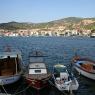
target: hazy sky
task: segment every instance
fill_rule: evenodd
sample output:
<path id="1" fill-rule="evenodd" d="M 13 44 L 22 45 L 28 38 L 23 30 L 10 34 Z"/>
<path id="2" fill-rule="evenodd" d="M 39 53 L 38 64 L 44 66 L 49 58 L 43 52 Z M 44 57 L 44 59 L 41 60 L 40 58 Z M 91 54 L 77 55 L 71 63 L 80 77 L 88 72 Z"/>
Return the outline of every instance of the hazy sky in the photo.
<path id="1" fill-rule="evenodd" d="M 63 18 L 68 17 L 72 17 L 70 16 L 77 17 L 95 17 L 95 0 L 0 0 L 0 23 L 5 22 L 15 21 L 20 22 L 45 22 L 49 21 Z"/>

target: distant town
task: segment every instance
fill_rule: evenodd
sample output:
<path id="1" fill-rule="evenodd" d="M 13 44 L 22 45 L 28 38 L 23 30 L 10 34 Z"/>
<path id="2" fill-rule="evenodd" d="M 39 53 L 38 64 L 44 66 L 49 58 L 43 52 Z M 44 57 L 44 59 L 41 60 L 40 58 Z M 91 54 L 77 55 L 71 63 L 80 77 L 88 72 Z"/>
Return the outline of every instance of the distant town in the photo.
<path id="1" fill-rule="evenodd" d="M 57 28 L 59 29 L 51 29 L 53 28 L 49 29 L 33 29 L 29 30 L 31 29 L 26 29 L 12 30 L 8 30 L 0 29 L 0 36 L 10 36 L 8 37 L 15 36 L 13 37 L 22 36 L 28 36 L 26 37 L 31 36 L 62 36 L 66 37 L 71 36 L 85 36 L 89 37 L 90 36 L 94 36 L 95 35 L 95 31 L 93 32 L 90 30 L 85 30 L 81 31 L 77 30 L 65 30 L 61 27 Z"/>
<path id="2" fill-rule="evenodd" d="M 20 23 L 16 22 L 2 23 L 0 25 L 0 37 L 5 36 L 10 36 L 8 37 L 15 36 L 13 37 L 23 36 L 21 37 L 28 36 L 26 37 L 31 36 L 38 36 L 36 37 L 41 36 L 61 36 L 65 37 L 72 36 L 81 36 L 85 37 L 83 36 L 91 37 L 93 36 L 94 38 L 95 34 L 95 18 L 83 18 L 73 17 L 69 17 L 67 18 L 61 19 L 49 22 L 43 23 Z"/>

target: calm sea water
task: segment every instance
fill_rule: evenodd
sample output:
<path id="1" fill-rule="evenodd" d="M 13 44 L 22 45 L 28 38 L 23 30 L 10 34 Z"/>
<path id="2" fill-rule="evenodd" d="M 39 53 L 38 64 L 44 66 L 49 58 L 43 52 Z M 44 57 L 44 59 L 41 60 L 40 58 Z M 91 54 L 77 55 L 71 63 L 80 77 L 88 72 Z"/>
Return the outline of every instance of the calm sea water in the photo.
<path id="1" fill-rule="evenodd" d="M 46 63 L 48 66 L 51 72 L 52 72 L 52 66 L 57 63 L 61 63 L 67 65 L 69 70 L 69 65 L 73 56 L 75 56 L 74 55 L 76 51 L 79 55 L 88 57 L 94 60 L 95 60 L 95 38 L 89 38 L 83 37 L 85 38 L 79 37 L 65 37 L 67 38 L 61 37 L 0 37 L 0 50 L 4 48 L 4 46 L 8 45 L 10 46 L 18 49 L 21 50 L 23 59 L 23 62 L 24 66 L 27 66 L 29 57 L 29 51 L 37 49 L 43 51 L 49 57 L 45 58 Z M 74 95 L 95 95 L 95 81 L 93 81 L 89 79 L 85 78 L 82 76 L 80 76 L 75 73 L 75 75 L 77 78 L 79 82 L 80 86 L 76 94 Z M 41 91 L 40 94 L 41 95 L 63 95 L 63 93 L 61 93 L 56 89 L 53 87 L 51 87 Z M 14 86 L 10 86 L 7 88 L 15 88 L 15 91 L 13 92 L 17 92 L 22 90 L 28 85 L 24 85 L 22 88 L 23 82 L 22 84 L 21 81 L 17 84 L 12 85 Z M 16 95 L 38 95 L 38 94 L 34 89 L 30 88 L 25 92 Z M 20 90 L 18 89 L 19 87 L 20 89 Z M 8 91 L 10 92 L 9 89 Z M 1 91 L 2 93 L 2 90 Z"/>

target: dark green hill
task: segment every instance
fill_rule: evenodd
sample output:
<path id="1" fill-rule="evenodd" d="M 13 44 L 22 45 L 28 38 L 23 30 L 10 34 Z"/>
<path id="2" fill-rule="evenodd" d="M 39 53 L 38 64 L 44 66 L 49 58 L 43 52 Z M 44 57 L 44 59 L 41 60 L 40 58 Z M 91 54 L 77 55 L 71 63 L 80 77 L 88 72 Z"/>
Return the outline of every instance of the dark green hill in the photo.
<path id="1" fill-rule="evenodd" d="M 22 23 L 14 22 L 10 22 L 8 23 L 4 23 L 0 24 L 0 28 L 3 29 L 12 30 L 21 29 L 25 29 L 32 28 L 32 25 L 34 24 Z"/>
<path id="2" fill-rule="evenodd" d="M 66 18 L 54 21 L 54 22 L 59 23 L 78 23 L 83 20 L 83 18 L 75 17 L 69 17 L 67 18 Z"/>

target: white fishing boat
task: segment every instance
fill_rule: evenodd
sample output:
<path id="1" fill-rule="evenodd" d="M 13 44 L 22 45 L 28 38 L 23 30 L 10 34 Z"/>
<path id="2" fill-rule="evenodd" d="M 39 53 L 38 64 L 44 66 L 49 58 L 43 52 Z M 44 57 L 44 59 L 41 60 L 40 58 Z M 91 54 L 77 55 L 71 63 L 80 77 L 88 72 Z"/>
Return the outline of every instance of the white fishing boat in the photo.
<path id="1" fill-rule="evenodd" d="M 80 72 L 78 73 L 88 78 L 95 80 L 95 61 L 92 60 L 87 58 L 82 58 L 78 56 L 75 56 L 73 59 L 73 63 L 72 64 L 74 68 L 75 70 L 76 68 L 76 71 Z"/>
<path id="2" fill-rule="evenodd" d="M 42 54 L 40 51 L 35 51 L 31 54 L 33 55 L 30 55 L 29 61 L 28 72 L 25 76 L 26 82 L 30 85 L 32 86 L 30 87 L 36 88 L 34 89 L 39 90 L 48 86 L 48 80 L 50 79 L 51 75 L 48 71 L 48 69 L 44 61 L 43 62 L 43 57 L 46 57 L 43 55 Z"/>
<path id="3" fill-rule="evenodd" d="M 68 72 L 67 67 L 61 64 L 58 64 L 54 65 L 53 73 L 53 77 L 56 88 L 61 91 L 69 91 L 67 92 L 78 90 L 79 85 L 77 80 L 74 76 L 73 77 L 71 73 L 71 76 Z"/>
<path id="4" fill-rule="evenodd" d="M 7 49 L 4 51 L 0 52 L 0 85 L 5 85 L 13 83 L 20 79 L 22 73 L 21 64 L 22 63 L 21 52 L 17 50 L 11 50 L 8 46 Z"/>

